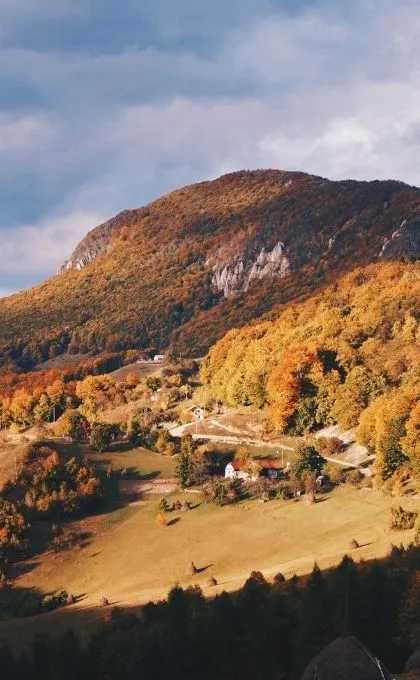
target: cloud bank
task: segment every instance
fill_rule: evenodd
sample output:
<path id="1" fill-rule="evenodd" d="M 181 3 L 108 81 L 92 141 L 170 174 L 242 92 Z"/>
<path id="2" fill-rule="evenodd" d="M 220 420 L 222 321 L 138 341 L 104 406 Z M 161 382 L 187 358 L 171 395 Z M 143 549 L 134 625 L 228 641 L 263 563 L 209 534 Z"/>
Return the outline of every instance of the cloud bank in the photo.
<path id="1" fill-rule="evenodd" d="M 357 0 L 349 10 L 343 4 L 315 0 L 290 3 L 265 0 L 217 0 L 204 6 L 194 0 L 158 0 L 145 9 L 142 3 L 126 0 L 118 5 L 110 0 L 65 0 L 33 2 L 29 0 L 0 0 L 3 22 L 0 31 L 0 91 L 5 94 L 0 103 L 0 239 L 0 289 L 7 292 L 50 276 L 88 230 L 123 208 L 139 206 L 176 187 L 237 169 L 264 167 L 300 170 L 333 178 L 396 179 L 420 185 L 420 17 L 414 1 Z"/>

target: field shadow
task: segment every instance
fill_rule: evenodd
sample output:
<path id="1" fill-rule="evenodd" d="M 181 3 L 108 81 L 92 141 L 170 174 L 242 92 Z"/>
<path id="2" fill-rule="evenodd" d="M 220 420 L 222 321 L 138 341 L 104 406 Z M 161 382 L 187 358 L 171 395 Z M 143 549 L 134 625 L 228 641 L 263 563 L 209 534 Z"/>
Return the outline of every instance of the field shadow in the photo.
<path id="1" fill-rule="evenodd" d="M 197 573 L 199 574 L 204 572 L 213 566 L 214 566 L 213 563 L 212 563 L 203 567 L 197 568 Z"/>
<path id="2" fill-rule="evenodd" d="M 176 517 L 167 522 L 167 526 L 172 526 L 180 522 L 181 520 L 181 518 L 180 517 Z"/>
<path id="3" fill-rule="evenodd" d="M 39 566 L 39 561 L 33 558 L 28 561 L 24 561 L 18 562 L 12 565 L 10 569 L 10 576 L 11 580 L 16 579 L 24 575 L 29 573 L 33 570 Z"/>
<path id="4" fill-rule="evenodd" d="M 87 598 L 87 593 L 81 593 L 83 594 L 73 595 L 74 601 L 76 603 L 81 602 Z"/>
<path id="5" fill-rule="evenodd" d="M 161 473 L 158 471 L 153 471 L 139 476 L 138 478 L 142 480 L 143 481 L 152 481 L 158 478 L 159 478 Z"/>

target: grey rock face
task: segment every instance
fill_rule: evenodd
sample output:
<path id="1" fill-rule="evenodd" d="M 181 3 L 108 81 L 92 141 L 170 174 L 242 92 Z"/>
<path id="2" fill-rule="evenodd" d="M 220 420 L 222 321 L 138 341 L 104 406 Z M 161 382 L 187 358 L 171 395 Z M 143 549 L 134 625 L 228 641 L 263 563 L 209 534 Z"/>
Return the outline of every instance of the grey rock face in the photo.
<path id="1" fill-rule="evenodd" d="M 420 216 L 413 216 L 404 220 L 400 225 L 392 234 L 390 238 L 385 239 L 379 257 L 385 260 L 400 259 L 417 260 L 420 256 Z"/>
<path id="2" fill-rule="evenodd" d="M 212 285 L 226 297 L 238 290 L 248 291 L 251 282 L 267 277 L 277 277 L 282 278 L 288 275 L 291 271 L 289 259 L 284 253 L 285 246 L 282 242 L 278 242 L 275 247 L 271 250 L 266 251 L 264 246 L 256 257 L 247 259 L 242 256 L 235 257 L 221 265 L 217 264 L 214 268 L 214 273 L 212 281 Z"/>
<path id="3" fill-rule="evenodd" d="M 123 227 L 125 223 L 130 221 L 131 216 L 137 212 L 126 210 L 90 231 L 87 235 L 78 245 L 68 260 L 66 260 L 62 266 L 57 269 L 57 275 L 69 269 L 81 269 L 93 261 L 99 256 L 107 251 L 115 235 L 119 228 Z"/>

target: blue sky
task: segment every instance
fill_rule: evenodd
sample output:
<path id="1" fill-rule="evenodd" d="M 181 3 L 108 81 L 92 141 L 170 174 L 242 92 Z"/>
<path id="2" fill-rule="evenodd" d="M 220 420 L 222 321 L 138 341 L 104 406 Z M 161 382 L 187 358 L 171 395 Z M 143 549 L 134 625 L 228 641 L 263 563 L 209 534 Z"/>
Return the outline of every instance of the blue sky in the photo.
<path id="1" fill-rule="evenodd" d="M 0 295 L 26 287 L 51 275 L 90 228 L 122 209 L 139 206 L 176 187 L 241 168 L 277 167 L 283 169 L 297 169 L 337 179 L 347 177 L 360 179 L 393 178 L 420 185 L 420 11 L 415 0 L 271 0 L 35 0 L 0 0 Z"/>

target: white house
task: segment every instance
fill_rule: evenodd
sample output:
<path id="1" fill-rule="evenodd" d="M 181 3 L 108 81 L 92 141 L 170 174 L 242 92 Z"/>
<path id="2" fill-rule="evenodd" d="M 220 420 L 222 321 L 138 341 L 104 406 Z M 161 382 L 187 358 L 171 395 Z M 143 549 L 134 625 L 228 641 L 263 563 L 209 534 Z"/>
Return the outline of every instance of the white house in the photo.
<path id="1" fill-rule="evenodd" d="M 225 468 L 225 479 L 237 479 L 250 480 L 255 481 L 259 476 L 251 476 L 250 472 L 246 471 L 247 470 L 242 469 L 242 464 L 237 461 L 233 461 L 227 464 Z"/>
<path id="2" fill-rule="evenodd" d="M 249 465 L 243 463 L 235 460 L 225 466 L 225 479 L 241 479 L 245 480 L 256 481 L 259 477 L 264 476 L 270 479 L 279 479 L 284 477 L 285 467 L 281 460 L 261 459 L 255 459 L 254 461 L 256 470 L 253 474 L 249 469 Z"/>
<path id="3" fill-rule="evenodd" d="M 165 356 L 166 355 L 159 354 L 155 354 L 157 355 L 154 355 L 153 361 L 158 362 L 162 362 L 164 360 Z"/>

